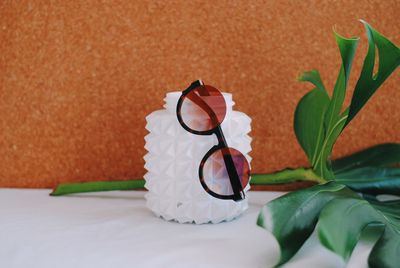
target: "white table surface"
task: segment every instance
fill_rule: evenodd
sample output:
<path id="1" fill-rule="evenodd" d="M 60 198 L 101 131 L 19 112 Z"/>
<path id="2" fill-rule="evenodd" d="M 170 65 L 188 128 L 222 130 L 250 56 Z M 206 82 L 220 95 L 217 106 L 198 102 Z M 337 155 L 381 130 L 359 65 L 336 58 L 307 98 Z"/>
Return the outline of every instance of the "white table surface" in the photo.
<path id="1" fill-rule="evenodd" d="M 199 225 L 168 222 L 155 216 L 145 207 L 144 192 L 136 192 L 132 191 L 91 193 L 60 197 L 50 197 L 48 189 L 0 189 L 0 267 L 10 268 L 15 267 L 86 267 L 141 267 L 219 267 L 273 267 L 279 256 L 278 246 L 272 235 L 256 225 L 256 219 L 261 206 L 282 193 L 266 192 L 249 192 L 249 208 L 242 216 L 231 222 Z M 338 256 L 319 245 L 317 239 L 314 235 L 285 267 L 344 267 L 343 263 Z M 356 248 L 347 267 L 367 267 L 367 259 L 372 242 L 363 241 Z"/>

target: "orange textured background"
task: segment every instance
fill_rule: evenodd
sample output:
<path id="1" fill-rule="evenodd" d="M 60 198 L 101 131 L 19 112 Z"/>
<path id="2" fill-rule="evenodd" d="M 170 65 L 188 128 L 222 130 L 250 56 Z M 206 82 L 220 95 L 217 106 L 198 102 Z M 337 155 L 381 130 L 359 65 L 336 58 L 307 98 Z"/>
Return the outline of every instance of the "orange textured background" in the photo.
<path id="1" fill-rule="evenodd" d="M 343 1 L 170 1 L 125 1 L 6 1 L 0 2 L 0 187 L 52 187 L 59 182 L 74 181 L 130 179 L 144 176 L 144 156 L 145 115 L 162 107 L 164 95 L 167 91 L 185 88 L 193 79 L 202 78 L 207 83 L 234 94 L 237 109 L 245 112 L 253 118 L 253 172 L 270 172 L 289 166 L 307 165 L 306 159 L 295 139 L 292 126 L 295 105 L 311 86 L 299 83 L 295 79 L 301 72 L 315 68 L 319 69 L 326 85 L 332 89 L 340 64 L 340 57 L 332 32 L 332 27 L 345 36 L 362 36 L 350 85 L 353 86 L 366 51 L 366 40 L 363 27 L 356 19 L 363 18 L 397 44 L 400 44 L 399 26 L 400 4 L 399 0 L 375 1 L 347 0 Z M 395 72 L 356 119 L 351 124 L 337 144 L 335 157 L 381 142 L 400 142 L 400 74 Z"/>

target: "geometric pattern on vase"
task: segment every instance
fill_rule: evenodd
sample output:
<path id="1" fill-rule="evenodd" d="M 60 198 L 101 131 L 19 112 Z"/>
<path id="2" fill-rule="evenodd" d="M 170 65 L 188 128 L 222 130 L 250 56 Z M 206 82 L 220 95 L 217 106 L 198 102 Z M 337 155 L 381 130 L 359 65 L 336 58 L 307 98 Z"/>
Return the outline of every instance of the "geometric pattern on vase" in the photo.
<path id="1" fill-rule="evenodd" d="M 208 194 L 203 188 L 200 182 L 198 171 L 200 163 L 205 154 L 218 142 L 215 135 L 196 135 L 188 132 L 179 124 L 176 114 L 176 104 L 182 92 L 167 92 L 165 109 L 154 111 L 146 117 L 146 128 L 149 132 L 145 137 L 145 148 L 148 153 L 144 156 L 146 173 L 144 177 L 145 181 L 145 187 L 148 191 L 145 196 L 147 207 L 156 215 L 167 220 L 172 220 L 182 223 L 194 223 L 198 224 L 209 223 L 218 223 L 224 221 L 229 221 L 237 217 L 248 208 L 248 202 L 246 198 L 240 202 L 218 199 Z M 232 110 L 233 103 L 231 94 L 223 93 L 227 106 L 227 112 L 221 127 L 226 139 L 228 146 L 240 151 L 250 164 L 251 158 L 248 154 L 251 150 L 251 139 L 248 134 L 251 130 L 251 119 L 244 113 Z M 244 191 L 249 191 L 249 185 Z"/>

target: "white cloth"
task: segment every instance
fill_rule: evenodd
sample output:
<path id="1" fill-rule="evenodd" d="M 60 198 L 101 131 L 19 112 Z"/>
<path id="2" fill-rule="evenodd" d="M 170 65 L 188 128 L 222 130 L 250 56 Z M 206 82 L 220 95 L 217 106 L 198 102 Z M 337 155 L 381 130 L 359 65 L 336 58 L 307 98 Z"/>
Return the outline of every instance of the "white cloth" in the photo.
<path id="1" fill-rule="evenodd" d="M 0 266 L 5 268 L 22 267 L 58 268 L 67 267 L 79 268 L 126 267 L 188 267 L 192 268 L 201 267 L 272 267 L 277 261 L 279 254 L 278 246 L 272 235 L 256 225 L 256 218 L 262 205 L 281 194 L 272 192 L 249 192 L 249 208 L 242 216 L 231 222 L 199 225 L 168 222 L 156 217 L 145 206 L 144 193 L 135 191 L 91 193 L 60 197 L 49 197 L 49 190 L 11 189 L 0 189 Z M 285 267 L 340 267 L 344 265 L 338 256 L 322 247 L 314 235 Z M 356 249 L 347 267 L 367 267 L 367 258 L 373 241 L 363 241 Z"/>

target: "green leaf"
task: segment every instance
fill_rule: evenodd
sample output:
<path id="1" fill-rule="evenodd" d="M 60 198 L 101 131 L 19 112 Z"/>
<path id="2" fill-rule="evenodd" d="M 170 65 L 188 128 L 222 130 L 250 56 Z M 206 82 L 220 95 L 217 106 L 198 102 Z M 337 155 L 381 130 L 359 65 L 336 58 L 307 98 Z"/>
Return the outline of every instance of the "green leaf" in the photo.
<path id="1" fill-rule="evenodd" d="M 364 150 L 359 151 L 353 154 L 332 161 L 332 166 L 335 173 L 336 174 L 349 170 L 356 168 L 364 167 L 369 166 L 373 166 L 377 167 L 388 166 L 395 164 L 400 163 L 400 144 L 392 143 L 387 143 L 385 144 L 381 144 L 370 147 Z"/>
<path id="2" fill-rule="evenodd" d="M 323 209 L 320 215 L 317 229 L 320 241 L 327 248 L 340 255 L 344 260 L 348 260 L 361 235 L 361 233 L 367 225 L 373 222 L 379 222 L 380 218 L 376 211 L 366 200 L 361 198 L 354 194 L 355 195 L 344 198 L 337 198 L 328 203 Z M 339 224 L 338 219 L 341 219 Z"/>
<path id="3" fill-rule="evenodd" d="M 372 268 L 376 267 L 377 268 L 385 267 L 386 268 L 392 268 L 390 267 L 397 268 L 399 263 L 398 260 L 400 253 L 400 246 L 399 242 L 400 238 L 399 232 L 400 232 L 399 224 L 397 221 L 397 224 L 387 225 L 385 230 L 383 234 L 373 248 L 369 256 L 368 261 L 370 267 Z M 400 213 L 400 211 L 397 212 Z"/>
<path id="4" fill-rule="evenodd" d="M 400 222 L 396 218 L 396 213 L 393 218 L 392 214 L 380 208 L 386 206 L 383 202 L 379 206 L 375 206 L 359 196 L 355 193 L 349 193 L 347 197 L 336 198 L 329 202 L 323 209 L 320 215 L 318 225 L 318 232 L 321 243 L 326 247 L 341 256 L 344 260 L 348 260 L 361 235 L 362 232 L 366 226 L 380 224 L 385 227 L 384 233 L 373 248 L 369 258 L 369 267 L 398 267 L 398 257 L 400 253 Z M 337 219 L 341 219 L 339 225 Z M 400 213 L 399 208 L 397 215 Z"/>
<path id="5" fill-rule="evenodd" d="M 342 60 L 342 65 L 340 69 L 338 77 L 333 91 L 332 98 L 325 116 L 325 125 L 328 133 L 331 131 L 340 118 L 342 107 L 346 92 L 347 83 L 351 69 L 352 64 L 359 39 L 357 38 L 347 39 L 335 33 L 336 40 L 339 48 Z"/>
<path id="6" fill-rule="evenodd" d="M 366 28 L 369 46 L 367 54 L 364 61 L 360 76 L 356 85 L 350 105 L 349 116 L 347 119 L 346 125 L 351 121 L 376 91 L 379 87 L 400 64 L 400 49 L 385 37 L 379 33 L 364 21 L 361 21 Z M 379 58 L 379 66 L 377 74 L 375 76 L 373 73 L 375 62 L 375 51 L 377 47 Z"/>
<path id="7" fill-rule="evenodd" d="M 311 163 L 316 173 L 322 177 L 322 178 L 329 179 L 333 178 L 333 173 L 331 169 L 329 161 L 330 159 L 333 147 L 343 128 L 347 119 L 347 112 L 341 114 L 342 107 L 346 92 L 347 83 L 351 69 L 352 64 L 359 39 L 357 38 L 347 39 L 335 33 L 336 40 L 339 48 L 342 60 L 342 64 L 339 73 L 334 89 L 331 100 L 326 111 L 324 121 L 324 126 L 326 131 L 325 138 L 315 160 Z"/>
<path id="8" fill-rule="evenodd" d="M 335 180 L 340 183 L 344 184 L 354 190 L 357 191 L 374 195 L 386 193 L 387 194 L 400 194 L 400 168 L 390 168 L 389 166 L 400 163 L 400 144 L 388 143 L 374 146 L 361 151 L 346 157 L 333 161 L 333 168 L 335 172 Z"/>
<path id="9" fill-rule="evenodd" d="M 342 60 L 342 65 L 344 69 L 345 85 L 346 87 L 349 78 L 352 66 L 352 64 L 357 48 L 359 40 L 359 38 L 358 37 L 350 38 L 346 38 L 342 36 L 335 32 L 335 36 L 337 44 L 338 44 Z"/>
<path id="10" fill-rule="evenodd" d="M 364 228 L 369 225 L 380 225 L 384 229 L 384 233 L 374 246 L 369 258 L 369 266 L 374 267 L 397 267 L 400 250 L 400 200 L 381 202 L 373 197 L 366 199 L 341 184 L 334 182 L 329 182 L 322 185 L 318 185 L 307 189 L 287 194 L 268 203 L 259 214 L 257 224 L 272 233 L 280 245 L 281 253 L 279 264 L 286 262 L 301 248 L 316 227 L 321 242 L 324 246 L 340 255 L 346 262 L 357 243 Z"/>
<path id="11" fill-rule="evenodd" d="M 313 165 L 313 169 L 314 169 L 316 174 L 325 179 L 329 180 L 334 178 L 334 174 L 331 167 L 331 160 L 330 160 L 332 152 L 333 147 L 343 128 L 345 124 L 347 117 L 347 112 L 344 112 L 332 128 L 327 134 L 325 139 L 323 142 L 321 149 L 315 162 Z"/>
<path id="12" fill-rule="evenodd" d="M 310 162 L 315 161 L 316 156 L 320 149 L 325 136 L 323 124 L 323 120 L 325 112 L 329 103 L 329 98 L 325 91 L 315 88 L 305 95 L 300 101 L 296 109 L 294 119 L 294 128 L 297 139 L 305 152 Z"/>
<path id="13" fill-rule="evenodd" d="M 375 197 L 377 196 L 361 195 L 368 201 L 369 201 L 372 206 L 378 210 L 382 211 L 386 214 L 388 214 L 395 219 L 396 219 L 400 220 L 400 199 L 389 200 L 385 201 L 380 201 Z"/>
<path id="14" fill-rule="evenodd" d="M 281 254 L 279 264 L 286 262 L 297 252 L 313 231 L 320 211 L 324 205 L 335 197 L 334 193 L 343 189 L 345 186 L 330 182 L 330 183 L 315 186 L 302 191 L 292 192 L 280 198 L 278 198 L 270 202 L 263 208 L 258 217 L 257 224 L 269 231 L 275 236 L 280 246 Z"/>
<path id="15" fill-rule="evenodd" d="M 342 65 L 336 82 L 332 96 L 332 98 L 325 116 L 325 126 L 328 131 L 332 129 L 333 126 L 340 114 L 345 96 L 346 90 L 346 78 L 344 69 Z"/>
<path id="16" fill-rule="evenodd" d="M 400 168 L 367 167 L 362 167 L 364 168 L 359 168 L 350 170 L 336 175 L 334 180 L 339 183 L 344 184 L 354 190 L 358 192 L 366 193 L 374 195 L 383 194 L 389 194 L 400 195 Z"/>
<path id="17" fill-rule="evenodd" d="M 321 79 L 319 72 L 316 70 L 312 70 L 302 74 L 298 79 L 299 81 L 306 82 L 310 82 L 315 85 L 317 89 L 327 92 L 326 91 L 325 87 Z"/>

